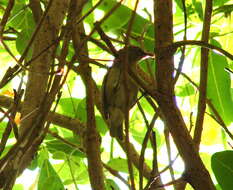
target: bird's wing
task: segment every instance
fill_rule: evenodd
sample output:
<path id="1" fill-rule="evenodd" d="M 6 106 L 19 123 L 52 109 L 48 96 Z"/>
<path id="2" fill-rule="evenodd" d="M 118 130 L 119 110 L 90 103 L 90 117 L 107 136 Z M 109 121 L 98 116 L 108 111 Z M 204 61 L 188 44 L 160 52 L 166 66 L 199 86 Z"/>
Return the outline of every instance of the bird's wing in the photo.
<path id="1" fill-rule="evenodd" d="M 110 68 L 104 78 L 102 88 L 102 98 L 104 113 L 105 117 L 108 118 L 108 114 L 109 110 L 108 111 L 109 106 L 113 106 L 115 104 L 114 99 L 116 99 L 117 93 L 118 90 L 120 86 L 119 86 L 121 78 L 121 72 L 119 68 L 114 66 Z"/>

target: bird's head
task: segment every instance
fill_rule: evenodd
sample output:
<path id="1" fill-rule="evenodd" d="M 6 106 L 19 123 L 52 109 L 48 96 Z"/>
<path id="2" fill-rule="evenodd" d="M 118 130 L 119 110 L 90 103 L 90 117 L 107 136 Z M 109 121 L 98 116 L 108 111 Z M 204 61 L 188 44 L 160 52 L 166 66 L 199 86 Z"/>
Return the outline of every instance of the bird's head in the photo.
<path id="1" fill-rule="evenodd" d="M 119 50 L 118 53 L 119 58 L 121 59 L 123 58 L 124 60 L 124 57 L 128 56 L 128 61 L 130 63 L 135 63 L 139 61 L 143 58 L 147 56 L 152 56 L 153 54 L 143 51 L 142 49 L 136 46 L 127 46 L 129 47 L 125 47 Z M 128 55 L 127 54 L 128 52 Z"/>

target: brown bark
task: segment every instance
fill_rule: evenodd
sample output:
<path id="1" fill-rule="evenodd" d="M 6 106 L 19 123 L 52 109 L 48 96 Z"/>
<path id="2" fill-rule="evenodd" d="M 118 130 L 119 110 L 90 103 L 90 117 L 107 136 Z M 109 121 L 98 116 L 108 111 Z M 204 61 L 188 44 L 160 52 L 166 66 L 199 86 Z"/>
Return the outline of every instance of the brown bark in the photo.
<path id="1" fill-rule="evenodd" d="M 25 93 L 24 104 L 22 108 L 22 118 L 24 118 L 21 123 L 20 130 L 20 134 L 22 134 L 30 128 L 36 116 L 37 109 L 40 105 L 45 96 L 49 74 L 50 67 L 54 60 L 55 51 L 55 47 L 53 45 L 45 52 L 39 56 L 36 60 L 31 63 L 29 68 L 28 79 Z M 47 15 L 42 24 L 38 32 L 33 44 L 34 44 L 33 57 L 35 57 L 56 40 L 65 15 L 68 4 L 67 0 L 62 1 L 58 0 L 53 0 L 50 8 Z M 40 7 L 37 8 L 40 9 Z"/>
<path id="2" fill-rule="evenodd" d="M 185 163 L 185 171 L 183 175 L 183 178 L 192 185 L 194 189 L 201 190 L 214 190 L 215 188 L 210 176 L 203 163 L 195 148 L 193 141 L 188 131 L 179 109 L 176 104 L 175 95 L 174 97 L 173 77 L 174 67 L 173 52 L 167 52 L 168 48 L 165 48 L 173 43 L 173 30 L 172 0 L 156 0 L 155 3 L 155 36 L 156 42 L 155 44 L 157 68 L 156 77 L 158 85 L 158 90 L 156 98 L 164 117 L 165 122 L 172 136 L 180 154 L 183 159 Z M 166 16 L 163 14 L 166 13 Z"/>
<path id="3" fill-rule="evenodd" d="M 50 99 L 47 105 L 42 101 L 44 98 L 46 92 L 49 69 L 54 58 L 55 48 L 51 47 L 49 50 L 43 53 L 35 60 L 31 64 L 29 68 L 29 72 L 25 95 L 24 103 L 22 107 L 22 114 L 24 118 L 21 123 L 19 137 L 18 141 L 0 161 L 0 178 L 1 180 L 0 187 L 2 187 L 6 190 L 11 189 L 14 183 L 16 178 L 22 171 L 30 162 L 32 160 L 35 153 L 42 140 L 40 136 L 44 123 L 52 102 Z M 37 56 L 50 44 L 56 39 L 64 18 L 68 1 L 53 0 L 49 10 L 48 11 L 45 19 L 41 22 L 41 26 L 34 40 L 34 45 L 33 56 Z"/>
<path id="4" fill-rule="evenodd" d="M 76 26 L 72 32 L 72 37 L 74 48 L 80 64 L 80 72 L 81 76 L 86 88 L 86 96 L 87 122 L 86 129 L 84 137 L 85 147 L 88 163 L 88 170 L 90 182 L 91 186 L 93 190 L 105 190 L 104 179 L 103 168 L 101 159 L 100 146 L 101 142 L 100 136 L 97 131 L 96 126 L 94 107 L 94 95 L 95 93 L 93 80 L 91 74 L 91 68 L 87 62 L 83 61 L 82 55 L 86 55 L 88 58 L 88 51 L 87 42 L 85 38 L 81 37 L 84 32 L 85 34 L 83 23 L 81 23 Z M 84 0 L 81 1 L 71 0 L 72 7 L 78 7 L 72 11 L 76 13 L 73 19 L 81 18 L 81 10 L 86 1 Z"/>
<path id="5" fill-rule="evenodd" d="M 209 50 L 205 48 L 201 48 L 201 52 L 200 75 L 199 97 L 198 104 L 198 110 L 195 127 L 194 134 L 194 141 L 198 151 L 201 140 L 201 138 L 203 127 L 204 118 L 206 106 L 206 102 L 207 84 L 208 64 L 208 60 Z M 202 41 L 207 42 L 207 44 L 209 40 L 210 26 L 211 22 L 212 6 L 212 0 L 206 0 L 206 4 L 204 20 L 203 24 Z"/>

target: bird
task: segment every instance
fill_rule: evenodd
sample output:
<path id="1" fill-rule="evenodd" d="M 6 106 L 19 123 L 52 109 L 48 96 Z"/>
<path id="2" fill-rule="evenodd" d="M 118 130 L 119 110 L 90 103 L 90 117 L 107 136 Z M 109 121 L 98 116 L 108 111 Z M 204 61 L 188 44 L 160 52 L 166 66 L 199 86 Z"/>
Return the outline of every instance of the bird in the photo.
<path id="1" fill-rule="evenodd" d="M 139 88 L 135 81 L 129 76 L 126 78 L 124 75 L 125 64 L 128 64 L 128 68 L 132 69 L 136 69 L 136 64 L 143 58 L 151 54 L 144 51 L 140 47 L 130 45 L 119 50 L 116 57 L 113 62 L 113 64 L 108 70 L 104 78 L 102 86 L 102 96 L 103 110 L 104 116 L 108 123 L 110 127 L 110 136 L 118 138 L 123 141 L 123 122 L 125 118 L 125 114 L 126 106 L 129 107 L 126 109 L 131 109 L 137 100 L 137 95 Z M 129 93 L 127 98 L 125 92 Z M 128 60 L 125 60 L 127 56 Z"/>

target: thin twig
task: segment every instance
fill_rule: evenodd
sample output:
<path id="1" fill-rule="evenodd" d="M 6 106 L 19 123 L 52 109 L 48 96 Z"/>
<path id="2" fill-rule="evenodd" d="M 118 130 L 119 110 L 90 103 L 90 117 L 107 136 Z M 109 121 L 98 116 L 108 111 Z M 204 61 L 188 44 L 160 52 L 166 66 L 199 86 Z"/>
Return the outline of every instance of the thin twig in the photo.
<path id="1" fill-rule="evenodd" d="M 4 29 L 8 20 L 10 16 L 10 13 L 13 8 L 15 1 L 16 0 L 9 0 L 7 7 L 4 11 L 4 14 L 1 20 L 0 25 L 0 38 L 2 42 L 2 38 L 4 30 Z"/>
<path id="2" fill-rule="evenodd" d="M 138 101 L 138 105 L 139 109 L 141 112 L 143 116 L 145 123 L 147 127 L 147 131 L 143 140 L 140 156 L 139 161 L 139 190 L 142 190 L 143 188 L 143 168 L 145 151 L 147 146 L 147 143 L 150 137 L 155 122 L 158 117 L 158 115 L 159 114 L 155 113 L 150 124 L 148 122 L 146 118 L 142 108 L 139 102 Z"/>
<path id="3" fill-rule="evenodd" d="M 129 145 L 130 147 L 129 132 L 129 99 L 128 86 L 127 82 L 126 82 L 123 84 L 125 93 L 126 104 L 124 112 L 125 118 L 125 132 L 126 136 L 125 140 L 127 160 L 129 173 L 130 180 L 132 188 L 132 190 L 136 190 L 134 177 L 134 173 L 133 169 L 132 162 L 130 155 L 130 150 Z M 125 43 L 125 47 L 127 48 L 129 44 L 129 39 L 131 32 L 134 20 L 136 15 L 136 11 L 138 6 L 139 0 L 137 0 L 135 4 L 134 9 L 132 12 L 129 22 L 126 34 Z M 125 62 L 123 65 L 123 76 L 125 81 L 127 81 L 129 80 L 128 69 L 128 58 L 129 54 L 128 53 L 128 49 L 126 49 Z"/>
<path id="4" fill-rule="evenodd" d="M 174 78 L 174 84 L 176 83 L 179 77 L 180 73 L 182 70 L 185 58 L 185 52 L 186 46 L 183 46 L 183 48 L 181 48 L 181 52 L 182 54 L 180 58 L 179 65 L 178 63 L 178 68 L 176 72 L 176 74 Z M 187 13 L 186 9 L 185 0 L 182 0 L 182 5 L 184 16 L 184 33 L 183 40 L 186 41 L 187 39 Z"/>
<path id="5" fill-rule="evenodd" d="M 169 46 L 168 47 L 168 52 L 170 48 L 170 52 L 173 53 L 175 52 L 177 48 L 185 45 L 195 45 L 205 48 L 212 50 L 215 50 L 224 55 L 230 59 L 233 60 L 233 55 L 228 52 L 225 50 L 221 48 L 214 45 L 210 44 L 206 42 L 194 40 L 188 40 L 184 41 L 179 41 L 175 42 Z"/>

